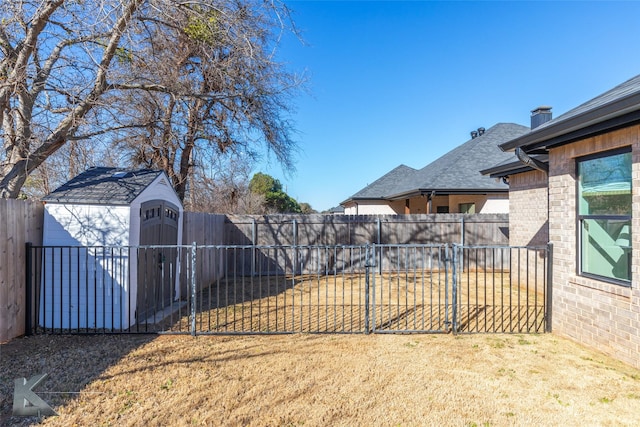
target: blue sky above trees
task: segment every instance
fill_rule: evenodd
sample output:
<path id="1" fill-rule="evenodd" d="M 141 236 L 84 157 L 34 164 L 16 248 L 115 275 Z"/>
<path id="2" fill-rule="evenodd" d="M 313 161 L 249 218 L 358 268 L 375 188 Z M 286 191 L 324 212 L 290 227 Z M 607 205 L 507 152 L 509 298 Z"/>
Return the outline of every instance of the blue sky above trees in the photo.
<path id="1" fill-rule="evenodd" d="M 292 70 L 308 72 L 310 93 L 301 95 L 296 101 L 299 110 L 292 118 L 296 123 L 300 148 L 295 173 L 286 175 L 274 160 L 266 158 L 255 169 L 279 178 L 287 193 L 301 202 L 308 202 L 317 210 L 329 209 L 399 164 L 420 168 L 467 140 L 471 130 L 505 121 L 529 126 L 530 111 L 541 105 L 551 105 L 555 117 L 622 82 L 640 73 L 640 2 L 539 2 L 318 1 L 287 1 L 306 43 L 302 44 L 292 36 L 285 36 L 279 56 Z"/>

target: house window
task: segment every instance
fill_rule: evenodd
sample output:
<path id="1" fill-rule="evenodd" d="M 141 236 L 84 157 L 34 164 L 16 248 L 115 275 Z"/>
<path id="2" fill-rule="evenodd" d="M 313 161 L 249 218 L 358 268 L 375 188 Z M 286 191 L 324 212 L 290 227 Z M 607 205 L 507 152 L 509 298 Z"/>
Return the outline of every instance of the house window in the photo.
<path id="1" fill-rule="evenodd" d="M 627 149 L 623 151 L 609 152 L 579 159 L 577 163 L 578 189 L 579 273 L 586 276 L 593 276 L 629 286 L 631 279 L 631 216 L 632 212 L 631 181 L 631 151 Z"/>
<path id="2" fill-rule="evenodd" d="M 475 214 L 475 203 L 463 203 L 459 204 L 459 212 L 463 214 Z"/>
<path id="3" fill-rule="evenodd" d="M 437 209 L 437 213 L 444 214 L 449 213 L 449 206 L 437 206 L 436 211 Z"/>

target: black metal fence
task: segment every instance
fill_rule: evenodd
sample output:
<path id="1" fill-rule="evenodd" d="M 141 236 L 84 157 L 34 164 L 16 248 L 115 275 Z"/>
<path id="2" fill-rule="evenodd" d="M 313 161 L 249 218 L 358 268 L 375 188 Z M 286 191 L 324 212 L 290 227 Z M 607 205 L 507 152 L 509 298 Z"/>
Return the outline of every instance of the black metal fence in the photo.
<path id="1" fill-rule="evenodd" d="M 550 329 L 549 247 L 526 247 L 439 245 L 407 245 L 302 246 L 294 245 L 266 246 L 194 246 L 99 247 L 50 247 L 28 245 L 27 270 L 27 330 L 33 333 L 167 333 L 204 334 L 315 333 L 415 333 L 544 332 Z"/>
<path id="2" fill-rule="evenodd" d="M 454 245 L 452 269 L 453 273 L 455 310 L 454 329 L 456 333 L 474 333 L 483 332 L 506 333 L 538 333 L 551 331 L 551 262 L 552 246 L 536 247 L 470 246 L 460 246 Z"/>

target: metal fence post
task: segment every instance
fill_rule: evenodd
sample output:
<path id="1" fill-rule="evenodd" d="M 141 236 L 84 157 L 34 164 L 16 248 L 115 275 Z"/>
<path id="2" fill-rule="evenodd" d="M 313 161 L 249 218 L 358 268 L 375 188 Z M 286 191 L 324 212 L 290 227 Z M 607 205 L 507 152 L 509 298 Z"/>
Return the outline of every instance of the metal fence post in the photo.
<path id="1" fill-rule="evenodd" d="M 256 275 L 256 255 L 257 233 L 257 223 L 255 218 L 252 218 L 252 237 L 251 242 L 252 246 L 251 253 L 251 275 L 254 276 Z"/>
<path id="2" fill-rule="evenodd" d="M 382 245 L 382 229 L 381 222 L 380 218 L 377 218 L 377 242 L 375 242 L 379 245 Z M 382 266 L 383 262 L 382 257 L 382 251 L 380 251 L 378 263 L 378 274 L 382 274 Z"/>
<path id="3" fill-rule="evenodd" d="M 296 219 L 292 219 L 293 237 L 293 267 L 292 271 L 295 276 L 298 271 L 298 251 L 297 247 L 298 243 L 298 224 Z M 302 267 L 299 273 L 302 274 Z"/>
<path id="4" fill-rule="evenodd" d="M 196 242 L 193 242 L 191 248 L 190 264 L 191 266 L 190 273 L 191 295 L 191 335 L 196 337 L 196 271 L 196 258 L 197 246 Z"/>
<path id="5" fill-rule="evenodd" d="M 26 276 L 25 279 L 26 292 L 25 317 L 25 335 L 28 336 L 32 334 L 32 284 L 33 286 L 32 277 L 33 272 L 32 270 L 33 266 L 32 259 L 32 242 L 27 242 L 25 246 L 26 253 L 25 254 L 25 262 L 26 266 L 25 271 Z"/>
<path id="6" fill-rule="evenodd" d="M 551 334 L 552 330 L 552 306 L 553 284 L 553 245 L 550 241 L 547 246 L 547 257 L 546 261 L 547 265 L 546 288 L 545 315 L 545 331 Z"/>
<path id="7" fill-rule="evenodd" d="M 452 255 L 453 262 L 451 263 L 452 275 L 452 305 L 451 303 L 452 311 L 452 330 L 453 334 L 456 334 L 458 329 L 457 320 L 458 322 L 457 315 L 457 269 L 458 263 L 457 250 L 458 246 L 454 243 L 452 246 L 453 257 Z M 447 262 L 449 258 L 447 255 L 445 258 L 445 262 Z M 447 245 L 447 253 L 449 248 Z"/>
<path id="8" fill-rule="evenodd" d="M 364 315 L 365 325 L 365 334 L 370 334 L 370 321 L 369 314 L 370 306 L 369 308 L 370 286 L 370 250 L 370 245 L 367 243 L 365 247 L 365 311 Z"/>

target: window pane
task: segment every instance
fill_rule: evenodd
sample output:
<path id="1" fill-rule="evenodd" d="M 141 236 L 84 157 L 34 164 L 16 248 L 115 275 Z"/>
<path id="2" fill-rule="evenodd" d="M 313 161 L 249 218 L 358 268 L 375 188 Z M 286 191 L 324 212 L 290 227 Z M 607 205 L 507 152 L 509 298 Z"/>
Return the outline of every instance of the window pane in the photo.
<path id="1" fill-rule="evenodd" d="M 631 215 L 631 153 L 624 153 L 615 155 L 582 161 L 578 163 L 579 186 L 579 214 L 584 215 Z"/>
<path id="2" fill-rule="evenodd" d="M 629 281 L 631 276 L 630 272 L 631 258 L 631 247 L 630 220 L 583 219 L 581 227 L 582 238 L 581 263 L 582 272 L 619 280 Z"/>
<path id="3" fill-rule="evenodd" d="M 463 214 L 475 214 L 475 203 L 463 203 L 459 204 L 459 212 Z"/>

